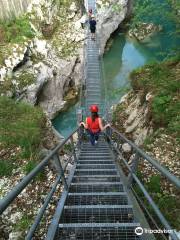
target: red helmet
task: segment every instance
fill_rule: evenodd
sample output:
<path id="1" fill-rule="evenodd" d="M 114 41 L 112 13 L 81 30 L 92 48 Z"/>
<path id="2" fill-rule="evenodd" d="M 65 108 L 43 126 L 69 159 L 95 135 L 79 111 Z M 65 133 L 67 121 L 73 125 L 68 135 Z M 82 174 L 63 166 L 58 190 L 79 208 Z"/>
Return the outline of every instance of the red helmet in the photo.
<path id="1" fill-rule="evenodd" d="M 91 105 L 90 107 L 90 111 L 93 112 L 98 112 L 99 110 L 97 105 Z"/>

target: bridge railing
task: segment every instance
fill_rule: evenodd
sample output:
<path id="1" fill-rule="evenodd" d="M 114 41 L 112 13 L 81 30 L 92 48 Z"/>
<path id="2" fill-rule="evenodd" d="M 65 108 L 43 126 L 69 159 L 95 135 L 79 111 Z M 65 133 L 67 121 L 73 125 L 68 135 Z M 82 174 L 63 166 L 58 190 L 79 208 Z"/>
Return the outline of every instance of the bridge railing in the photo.
<path id="1" fill-rule="evenodd" d="M 142 182 L 139 178 L 137 174 L 138 165 L 143 161 L 146 161 L 156 170 L 164 177 L 175 187 L 179 190 L 180 188 L 180 181 L 176 176 L 171 173 L 155 159 L 151 157 L 142 150 L 139 147 L 129 140 L 122 134 L 114 128 L 112 127 L 111 127 L 107 129 L 106 134 L 107 137 L 119 157 L 119 158 L 127 170 L 128 182 L 128 187 L 131 188 L 136 197 L 138 197 L 136 193 L 136 191 L 133 187 L 133 183 L 137 183 L 136 184 L 143 194 L 145 198 L 148 202 L 158 217 L 161 223 L 168 231 L 169 236 L 174 240 L 178 240 L 178 238 L 176 234 L 166 219 L 161 212 L 157 205 L 152 198 Z M 122 154 L 122 144 L 124 143 L 128 143 L 131 147 L 134 154 L 131 163 L 128 163 L 126 159 Z"/>
<path id="2" fill-rule="evenodd" d="M 68 190 L 68 185 L 66 180 L 65 173 L 68 163 L 73 160 L 75 163 L 77 159 L 77 156 L 76 149 L 80 148 L 81 140 L 81 135 L 80 128 L 77 128 L 76 130 L 54 148 L 47 157 L 46 157 L 27 175 L 3 198 L 0 201 L 0 214 L 2 214 L 6 209 L 27 186 L 34 180 L 36 176 L 44 170 L 44 169 L 50 162 L 51 161 L 55 167 L 57 172 L 57 176 L 52 186 L 45 199 L 43 204 L 36 217 L 26 237 L 27 240 L 32 239 L 33 236 L 36 230 L 39 225 L 42 218 L 57 188 L 60 184 L 66 190 Z M 65 165 L 64 167 L 62 163 L 61 159 L 59 155 L 60 151 L 63 150 L 64 146 L 68 143 L 70 151 L 68 160 Z"/>

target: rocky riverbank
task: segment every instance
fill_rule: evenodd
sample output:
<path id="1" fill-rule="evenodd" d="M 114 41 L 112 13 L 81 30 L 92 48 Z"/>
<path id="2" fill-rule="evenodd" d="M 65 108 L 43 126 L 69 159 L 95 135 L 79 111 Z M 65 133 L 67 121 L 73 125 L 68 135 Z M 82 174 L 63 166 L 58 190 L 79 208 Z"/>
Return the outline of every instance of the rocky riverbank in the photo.
<path id="1" fill-rule="evenodd" d="M 175 175 L 179 175 L 180 166 L 178 162 L 178 154 L 180 150 L 178 145 L 179 137 L 179 132 L 178 128 L 179 122 L 178 114 L 179 116 L 178 101 L 178 88 L 179 60 L 178 57 L 163 63 L 148 65 L 143 67 L 132 72 L 131 76 L 133 89 L 121 99 L 121 101 L 115 108 L 113 118 L 114 125 L 122 132 L 123 132 L 138 145 L 143 147 L 148 150 L 148 152 L 171 170 Z"/>

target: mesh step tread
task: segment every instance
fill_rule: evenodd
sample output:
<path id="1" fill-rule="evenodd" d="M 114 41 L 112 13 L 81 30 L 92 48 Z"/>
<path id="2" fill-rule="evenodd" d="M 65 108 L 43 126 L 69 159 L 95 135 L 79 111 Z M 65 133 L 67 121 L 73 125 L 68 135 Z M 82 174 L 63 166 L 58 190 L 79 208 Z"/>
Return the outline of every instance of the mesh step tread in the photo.
<path id="1" fill-rule="evenodd" d="M 122 182 L 112 182 L 114 183 L 109 182 L 97 183 L 91 182 L 87 182 L 89 183 L 71 183 L 71 185 L 113 185 L 111 184 L 116 185 L 122 184 Z"/>
<path id="2" fill-rule="evenodd" d="M 87 192 L 85 193 L 68 193 L 68 195 L 76 196 L 87 195 L 87 196 L 102 195 L 104 196 L 107 195 L 105 196 L 109 195 L 107 196 L 111 195 L 115 196 L 119 195 L 117 196 L 126 195 L 128 194 L 125 192 L 93 192 L 89 193 Z"/>
<path id="3" fill-rule="evenodd" d="M 78 160 L 78 164 L 85 165 L 90 164 L 88 165 L 93 164 L 91 165 L 96 164 L 107 164 L 105 165 L 113 164 L 113 161 L 111 160 L 103 160 L 97 159 L 99 160 Z"/>
<path id="4" fill-rule="evenodd" d="M 113 169 L 105 169 L 107 170 L 101 169 L 96 170 L 92 169 L 87 170 L 85 169 L 77 169 L 74 171 L 83 172 L 88 172 L 89 170 L 90 173 L 95 172 L 104 172 L 102 173 L 107 174 L 105 172 L 109 171 L 116 172 L 116 173 L 118 172 Z"/>
<path id="5" fill-rule="evenodd" d="M 64 208 L 62 216 L 60 220 L 61 223 L 115 223 L 119 222 L 126 223 L 133 222 L 134 219 L 133 214 L 132 208 L 125 205 L 124 207 L 114 208 L 106 208 L 106 206 L 99 208 L 95 205 L 95 207 L 87 208 L 86 206 L 82 206 L 82 208 L 74 208 L 68 207 L 70 208 Z"/>
<path id="6" fill-rule="evenodd" d="M 115 208 L 120 209 L 131 209 L 131 211 L 133 206 L 131 205 L 88 205 L 84 206 L 80 205 L 76 205 L 68 206 L 66 205 L 65 204 L 64 209 L 117 209 Z"/>
<path id="7" fill-rule="evenodd" d="M 66 201 L 66 205 L 91 205 L 89 204 L 96 205 L 100 205 L 98 204 L 104 205 L 108 204 L 117 205 L 127 205 L 128 203 L 128 199 L 126 194 L 120 195 L 107 195 L 97 194 L 89 195 L 83 194 L 85 195 L 68 195 L 68 197 Z"/>
<path id="8" fill-rule="evenodd" d="M 93 170 L 98 169 L 116 169 L 116 166 L 113 164 L 77 164 L 77 167 L 75 168 L 80 169 L 95 169 Z"/>
<path id="9" fill-rule="evenodd" d="M 76 176 L 93 175 L 91 176 L 96 175 L 105 175 L 103 176 L 109 175 L 113 175 L 118 176 L 118 175 L 117 171 L 113 169 L 107 170 L 108 169 L 104 170 L 105 169 L 99 170 L 89 170 L 83 169 L 79 170 L 81 169 L 76 169 L 75 173 L 75 177 Z"/>
<path id="10" fill-rule="evenodd" d="M 105 150 L 103 151 L 104 150 L 95 151 L 97 150 L 93 151 L 94 150 L 90 151 L 86 150 L 88 151 L 82 151 L 81 150 L 80 155 L 88 156 L 86 157 L 94 155 L 92 156 L 99 156 L 97 157 L 102 156 L 103 157 L 112 156 L 111 152 Z"/>
<path id="11" fill-rule="evenodd" d="M 107 175 L 102 176 L 96 175 L 92 175 L 94 176 L 74 176 L 72 182 L 75 183 L 80 182 L 78 183 L 83 182 L 108 182 L 106 181 L 111 182 L 115 182 L 119 181 L 119 182 L 121 181 L 120 177 L 116 176 L 112 176 L 108 177 Z"/>
<path id="12" fill-rule="evenodd" d="M 59 228 L 68 227 L 66 228 L 70 227 L 71 229 L 71 227 L 78 228 L 78 227 L 83 228 L 93 228 L 91 227 L 95 228 L 108 227 L 106 228 L 113 227 L 118 227 L 120 228 L 131 227 L 129 228 L 133 227 L 137 227 L 141 225 L 138 223 L 134 223 L 134 222 L 132 223 L 88 223 L 90 224 L 83 223 L 85 224 L 81 223 L 77 224 L 76 223 L 74 224 L 70 223 L 72 224 L 64 224 L 60 223 L 59 226 Z"/>
<path id="13" fill-rule="evenodd" d="M 141 238 L 135 234 L 135 228 L 140 226 L 138 224 L 128 225 L 121 223 L 123 224 L 99 224 L 95 223 L 97 224 L 89 224 L 89 226 L 85 226 L 88 224 L 78 224 L 80 225 L 67 224 L 59 225 L 58 234 L 58 238 L 55 239 L 68 240 L 140 240 Z"/>
<path id="14" fill-rule="evenodd" d="M 124 190 L 124 188 L 122 184 L 118 183 L 119 184 L 114 184 L 114 182 L 112 182 L 108 184 L 92 184 L 86 183 L 85 185 L 79 184 L 81 185 L 74 184 L 76 185 L 71 185 L 69 189 L 69 192 L 123 192 Z"/>

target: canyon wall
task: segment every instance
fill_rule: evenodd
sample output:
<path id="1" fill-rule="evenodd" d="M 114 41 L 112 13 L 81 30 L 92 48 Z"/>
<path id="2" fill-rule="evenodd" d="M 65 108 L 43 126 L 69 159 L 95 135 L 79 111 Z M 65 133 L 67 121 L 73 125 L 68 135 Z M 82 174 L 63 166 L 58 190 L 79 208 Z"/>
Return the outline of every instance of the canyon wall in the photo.
<path id="1" fill-rule="evenodd" d="M 31 0 L 0 0 L 0 19 L 7 19 L 13 17 L 13 16 L 17 16 L 21 14 L 27 10 L 27 8 L 31 2 Z"/>

